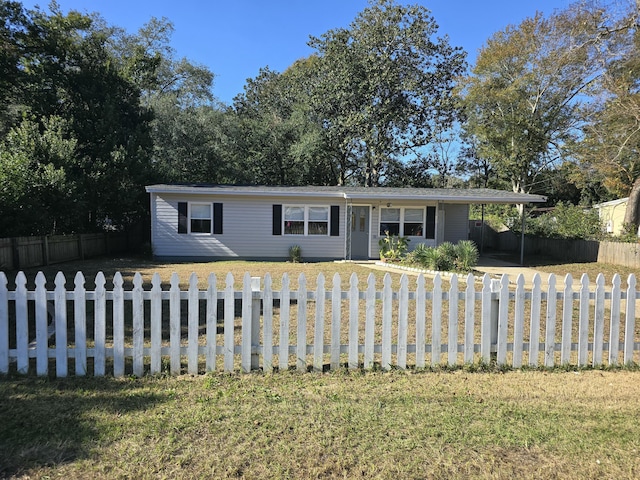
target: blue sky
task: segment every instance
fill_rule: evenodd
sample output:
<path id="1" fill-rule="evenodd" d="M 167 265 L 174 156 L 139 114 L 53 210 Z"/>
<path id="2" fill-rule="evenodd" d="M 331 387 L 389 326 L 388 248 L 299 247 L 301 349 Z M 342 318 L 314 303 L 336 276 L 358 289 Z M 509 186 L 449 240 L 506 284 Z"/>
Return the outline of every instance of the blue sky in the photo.
<path id="1" fill-rule="evenodd" d="M 235 95 L 242 92 L 246 79 L 255 77 L 261 67 L 269 66 L 273 70 L 282 71 L 298 59 L 309 55 L 314 51 L 307 46 L 309 35 L 318 36 L 332 28 L 345 27 L 368 5 L 366 0 L 127 0 L 57 0 L 64 13 L 72 9 L 84 12 L 98 12 L 110 23 L 134 32 L 152 17 L 166 17 L 174 23 L 175 29 L 172 44 L 179 56 L 207 66 L 216 75 L 214 93 L 223 102 L 230 103 Z M 468 53 L 471 64 L 477 52 L 492 34 L 511 24 L 515 25 L 539 11 L 546 15 L 569 6 L 569 0 L 395 0 L 402 4 L 421 4 L 429 9 L 440 27 L 438 36 L 449 35 L 451 45 L 463 47 Z M 27 0 L 22 3 L 28 8 L 38 5 L 46 8 L 49 2 Z"/>

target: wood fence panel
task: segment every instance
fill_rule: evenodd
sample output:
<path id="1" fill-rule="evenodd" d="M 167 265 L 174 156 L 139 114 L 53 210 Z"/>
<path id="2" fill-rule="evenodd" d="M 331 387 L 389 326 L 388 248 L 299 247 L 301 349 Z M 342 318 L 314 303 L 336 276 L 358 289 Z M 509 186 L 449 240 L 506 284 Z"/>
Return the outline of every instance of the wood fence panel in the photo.
<path id="1" fill-rule="evenodd" d="M 14 263 L 14 257 L 11 238 L 0 238 L 0 270 L 13 270 L 17 268 Z"/>

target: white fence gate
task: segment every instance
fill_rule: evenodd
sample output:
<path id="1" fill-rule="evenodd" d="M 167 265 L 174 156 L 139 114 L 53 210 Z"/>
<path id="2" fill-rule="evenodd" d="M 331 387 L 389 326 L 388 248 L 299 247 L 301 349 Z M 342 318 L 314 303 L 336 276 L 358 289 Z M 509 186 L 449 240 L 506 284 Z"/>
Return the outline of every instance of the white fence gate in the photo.
<path id="1" fill-rule="evenodd" d="M 619 275 L 614 276 L 610 290 L 605 288 L 603 275 L 597 276 L 596 287 L 590 290 L 588 277 L 584 274 L 577 286 L 569 274 L 560 286 L 551 274 L 544 289 L 539 274 L 528 291 L 521 275 L 512 287 L 506 274 L 496 281 L 485 275 L 480 285 L 471 274 L 461 280 L 453 275 L 446 286 L 438 274 L 428 290 L 422 274 L 410 288 L 408 276 L 402 275 L 399 288 L 393 290 L 390 274 L 384 276 L 382 289 L 377 291 L 374 274 L 370 274 L 363 290 L 355 273 L 350 277 L 348 290 L 342 290 L 342 280 L 337 273 L 327 288 L 323 274 L 317 277 L 315 290 L 307 291 L 307 279 L 300 274 L 297 289 L 292 291 L 288 274 L 282 276 L 280 289 L 274 291 L 269 273 L 263 281 L 245 274 L 241 290 L 235 290 L 233 275 L 227 274 L 224 287 L 219 289 L 214 273 L 207 278 L 207 289 L 199 289 L 196 274 L 191 274 L 187 291 L 180 291 L 178 274 L 172 274 L 169 290 L 162 290 L 160 275 L 154 273 L 150 289 L 144 289 L 141 274 L 135 274 L 132 288 L 126 291 L 121 273 L 114 275 L 112 289 L 107 291 L 105 276 L 100 272 L 95 279 L 95 289 L 88 292 L 82 272 L 75 276 L 73 291 L 66 291 L 63 273 L 56 275 L 54 291 L 46 290 L 46 277 L 40 272 L 35 280 L 35 290 L 28 290 L 25 274 L 17 273 L 14 290 L 9 290 L 6 275 L 0 271 L 0 372 L 45 375 L 55 366 L 55 375 L 141 375 L 169 370 L 173 374 L 194 374 L 221 369 L 227 372 L 282 369 L 315 370 L 347 368 L 383 369 L 465 364 L 494 361 L 503 366 L 612 365 L 638 363 L 634 356 L 640 349 L 635 307 L 639 296 L 634 275 L 630 275 L 623 291 Z"/>

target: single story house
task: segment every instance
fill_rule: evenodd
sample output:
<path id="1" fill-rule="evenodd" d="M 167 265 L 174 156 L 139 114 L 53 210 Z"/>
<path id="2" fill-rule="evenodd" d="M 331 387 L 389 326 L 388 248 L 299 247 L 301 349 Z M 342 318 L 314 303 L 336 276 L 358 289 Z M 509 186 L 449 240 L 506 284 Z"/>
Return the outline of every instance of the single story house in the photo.
<path id="1" fill-rule="evenodd" d="M 628 202 L 628 197 L 625 197 L 593 205 L 593 208 L 597 209 L 601 223 L 605 228 L 607 233 L 617 236 L 623 234 L 625 213 Z"/>
<path id="2" fill-rule="evenodd" d="M 468 239 L 469 204 L 527 204 L 547 201 L 543 196 L 488 189 L 446 189 L 326 186 L 255 186 L 158 184 L 145 187 L 151 202 L 151 238 L 154 255 L 161 258 L 204 259 L 286 259 L 291 245 L 300 245 L 304 260 L 337 259 L 367 259 L 379 257 L 378 240 L 388 232 L 410 238 L 410 250 L 420 243 L 434 246 L 446 241 L 455 242 Z"/>

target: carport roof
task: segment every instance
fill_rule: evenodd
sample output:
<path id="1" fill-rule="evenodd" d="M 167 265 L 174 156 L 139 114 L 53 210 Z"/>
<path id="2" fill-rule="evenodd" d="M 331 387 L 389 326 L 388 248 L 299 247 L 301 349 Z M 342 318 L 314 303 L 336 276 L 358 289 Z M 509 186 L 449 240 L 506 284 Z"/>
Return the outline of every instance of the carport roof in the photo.
<path id="1" fill-rule="evenodd" d="M 369 200 L 390 201 L 413 200 L 471 204 L 513 204 L 540 203 L 546 201 L 546 197 L 540 195 L 516 193 L 502 190 L 481 188 L 477 189 L 473 188 L 466 189 L 454 188 L 368 187 L 336 186 L 250 186 L 199 184 L 157 184 L 145 187 L 148 193 L 165 194 L 200 194 L 268 197 L 304 196 L 323 198 L 341 198 L 360 201 Z"/>

